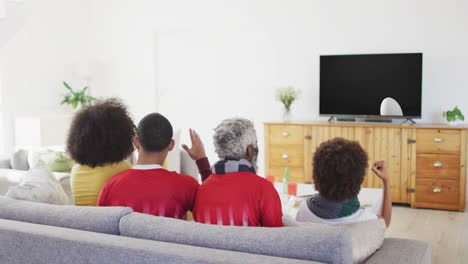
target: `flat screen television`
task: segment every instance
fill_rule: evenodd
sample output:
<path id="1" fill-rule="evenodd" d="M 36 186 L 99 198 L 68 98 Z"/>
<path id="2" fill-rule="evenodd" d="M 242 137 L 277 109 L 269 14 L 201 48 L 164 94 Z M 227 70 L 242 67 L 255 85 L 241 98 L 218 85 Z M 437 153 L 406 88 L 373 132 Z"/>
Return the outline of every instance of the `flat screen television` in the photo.
<path id="1" fill-rule="evenodd" d="M 396 118 L 403 118 L 408 119 L 421 118 L 422 80 L 422 53 L 407 53 L 403 54 L 373 54 L 351 55 L 320 55 L 320 91 L 319 110 L 320 116 L 349 117 L 366 117 L 391 119 Z M 381 115 L 381 105 L 385 98 L 390 98 L 398 104 L 401 110 L 398 114 Z"/>

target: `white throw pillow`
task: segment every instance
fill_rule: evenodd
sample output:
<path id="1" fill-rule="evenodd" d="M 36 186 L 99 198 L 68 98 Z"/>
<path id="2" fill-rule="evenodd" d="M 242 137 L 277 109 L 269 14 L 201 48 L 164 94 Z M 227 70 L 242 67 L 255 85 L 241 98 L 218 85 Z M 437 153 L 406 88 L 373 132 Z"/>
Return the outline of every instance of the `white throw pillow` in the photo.
<path id="1" fill-rule="evenodd" d="M 55 153 L 53 151 L 46 148 L 36 148 L 34 149 L 30 149 L 28 153 L 27 159 L 29 166 L 29 168 L 38 168 L 44 164 L 48 164 L 47 163 L 46 159 L 52 159 L 52 157 L 47 156 L 51 156 Z"/>
<path id="2" fill-rule="evenodd" d="M 59 182 L 56 179 L 50 170 L 44 166 L 34 168 L 29 170 L 22 180 L 19 185 L 10 187 L 6 195 L 8 197 L 15 199 L 44 203 L 62 205 L 70 204 L 68 198 Z"/>
<path id="3" fill-rule="evenodd" d="M 180 138 L 181 130 L 179 129 L 174 131 L 173 138 L 175 143 L 174 148 L 170 151 L 169 152 L 166 159 L 167 163 L 167 170 L 172 171 L 174 171 L 181 174 L 180 161 L 181 142 Z"/>
<path id="4" fill-rule="evenodd" d="M 18 150 L 14 152 L 11 158 L 11 165 L 12 169 L 19 170 L 27 170 L 29 169 L 28 160 L 28 151 L 23 149 L 18 149 Z"/>

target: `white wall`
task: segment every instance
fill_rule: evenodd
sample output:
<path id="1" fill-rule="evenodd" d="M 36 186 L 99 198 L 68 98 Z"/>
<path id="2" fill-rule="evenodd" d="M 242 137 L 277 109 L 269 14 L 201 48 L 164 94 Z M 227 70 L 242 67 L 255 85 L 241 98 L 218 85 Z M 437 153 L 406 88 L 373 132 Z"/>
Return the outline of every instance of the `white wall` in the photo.
<path id="1" fill-rule="evenodd" d="M 372 53 L 387 52 L 424 52 L 423 91 L 423 117 L 421 122 L 442 122 L 440 114 L 445 108 L 457 105 L 468 113 L 467 88 L 468 81 L 464 76 L 468 55 L 465 51 L 468 41 L 466 30 L 468 19 L 464 11 L 468 9 L 468 2 L 452 0 L 448 1 L 407 0 L 385 1 L 360 0 L 356 1 L 312 1 L 308 0 L 246 1 L 111 1 L 107 0 L 91 5 L 97 22 L 91 30 L 95 32 L 92 47 L 98 47 L 96 53 L 108 60 L 111 69 L 107 76 L 100 81 L 118 94 L 127 98 L 132 108 L 138 109 L 140 115 L 155 109 L 168 116 L 176 126 L 190 126 L 199 129 L 211 158 L 215 157 L 211 144 L 212 130 L 222 118 L 239 115 L 255 120 L 260 144 L 263 149 L 263 121 L 280 120 L 282 106 L 274 100 L 274 89 L 280 86 L 292 85 L 303 91 L 301 100 L 294 106 L 293 113 L 296 120 L 311 121 L 318 119 L 318 70 L 320 54 Z"/>
<path id="2" fill-rule="evenodd" d="M 0 19 L 4 17 L 5 16 L 5 12 L 6 0 L 0 0 Z"/>
<path id="3" fill-rule="evenodd" d="M 155 73 L 155 64 L 154 31 L 150 27 L 134 9 L 140 1 L 119 1 L 105 0 L 101 1 L 91 1 L 89 36 L 89 55 L 99 63 L 99 67 L 92 81 L 93 87 L 97 87 L 94 91 L 98 96 L 113 97 L 111 96 L 121 97 L 126 102 L 137 121 L 149 112 L 156 111 L 156 92 L 154 79 Z"/>
<path id="4" fill-rule="evenodd" d="M 386 1 L 364 0 L 347 1 L 293 0 L 240 0 L 236 1 L 202 0 L 195 1 L 187 0 L 168 1 L 158 0 L 66 0 L 44 0 L 40 1 L 25 1 L 29 11 L 28 24 L 0 51 L 4 72 L 3 111 L 7 112 L 7 119 L 11 125 L 13 116 L 57 113 L 64 110 L 57 105 L 64 90 L 60 80 L 68 80 L 75 88 L 83 85 L 83 78 L 76 73 L 76 65 L 85 62 L 92 62 L 96 68 L 90 81 L 92 93 L 98 96 L 120 96 L 128 104 L 137 121 L 148 112 L 158 111 L 168 116 L 176 127 L 192 127 L 199 130 L 211 161 L 216 159 L 211 143 L 212 129 L 224 118 L 232 116 L 245 116 L 255 121 L 260 145 L 259 174 L 263 174 L 263 121 L 280 120 L 282 106 L 274 100 L 274 89 L 280 86 L 292 85 L 303 91 L 302 97 L 293 108 L 293 115 L 298 122 L 318 120 L 318 60 L 320 54 L 374 53 L 385 52 L 414 52 L 424 52 L 423 92 L 423 122 L 440 122 L 442 109 L 457 105 L 468 114 L 466 66 L 468 41 L 466 30 L 468 23 L 468 2 L 459 0 L 402 0 Z M 13 141 L 12 132 L 5 136 Z"/>
<path id="5" fill-rule="evenodd" d="M 27 1 L 23 3 L 27 10 L 27 21 L 20 31 L 16 33 L 0 51 L 0 58 L 2 58 L 3 73 L 2 110 L 5 114 L 5 125 L 6 153 L 10 152 L 13 148 L 14 142 L 14 118 L 18 116 L 40 116 L 61 115 L 69 110 L 60 106 L 61 97 L 67 92 L 61 82 L 66 79 L 73 87 L 77 88 L 83 85 L 83 80 L 76 72 L 77 65 L 87 58 L 88 25 L 89 8 L 87 1 L 75 0 L 43 0 L 41 1 Z"/>

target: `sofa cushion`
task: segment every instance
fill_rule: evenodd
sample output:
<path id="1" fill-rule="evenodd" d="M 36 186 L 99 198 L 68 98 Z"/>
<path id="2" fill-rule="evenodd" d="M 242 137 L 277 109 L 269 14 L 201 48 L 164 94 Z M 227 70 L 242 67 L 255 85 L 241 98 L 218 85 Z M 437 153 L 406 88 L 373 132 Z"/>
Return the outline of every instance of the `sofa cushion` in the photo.
<path id="1" fill-rule="evenodd" d="M 39 224 L 70 228 L 89 231 L 112 234 L 119 234 L 119 224 L 120 218 L 134 211 L 130 208 L 124 207 L 87 207 L 69 206 L 53 205 L 16 200 L 4 197 L 0 197 L 0 218 L 9 220 L 13 220 Z"/>
<path id="2" fill-rule="evenodd" d="M 5 169 L 9 169 L 13 168 L 11 166 L 11 157 L 12 156 L 3 154 L 1 155 L 0 156 L 0 168 Z"/>
<path id="3" fill-rule="evenodd" d="M 11 158 L 11 168 L 17 170 L 27 170 L 29 169 L 28 160 L 28 151 L 23 149 L 20 149 L 13 153 L 13 154 Z"/>
<path id="4" fill-rule="evenodd" d="M 388 263 L 411 264 L 431 264 L 431 247 L 429 243 L 422 241 L 406 239 L 394 238 L 385 238 L 384 242 L 381 248 L 374 253 L 366 262 L 366 264 L 383 264 Z"/>
<path id="5" fill-rule="evenodd" d="M 386 229 L 385 221 L 382 219 L 376 219 L 378 220 L 373 220 L 348 224 L 341 225 L 351 232 L 353 263 L 363 263 L 367 259 L 377 250 L 382 246 L 384 240 L 384 236 Z M 295 227 L 303 228 L 309 225 L 314 225 L 317 223 L 309 222 L 300 222 L 294 221 L 283 216 L 283 224 L 290 226 L 297 226 Z"/>
<path id="6" fill-rule="evenodd" d="M 40 168 L 31 168 L 24 177 L 19 185 L 10 187 L 6 196 L 15 199 L 31 201 L 51 204 L 66 205 L 70 204 L 69 199 L 59 182 L 47 167 Z"/>
<path id="7" fill-rule="evenodd" d="M 17 185 L 20 183 L 27 171 L 20 170 L 6 169 L 0 169 L 0 195 L 4 195 L 8 192 L 9 187 Z"/>
<path id="8" fill-rule="evenodd" d="M 51 171 L 56 172 L 71 172 L 72 166 L 73 168 L 74 163 L 70 157 L 64 152 L 60 151 L 55 151 L 51 149 L 41 148 L 43 149 L 37 149 L 29 151 L 27 160 L 30 168 L 35 168 L 40 167 L 45 164 Z"/>
<path id="9" fill-rule="evenodd" d="M 137 213 L 132 213 L 122 218 L 120 224 L 120 235 L 132 237 L 204 247 L 237 251 L 274 256 L 310 260 L 329 263 L 351 263 L 352 250 L 350 233 L 344 227 L 334 227 L 321 224 L 311 225 L 304 228 L 290 227 L 274 228 L 254 227 L 222 226 L 196 223 L 176 219 L 160 217 Z"/>

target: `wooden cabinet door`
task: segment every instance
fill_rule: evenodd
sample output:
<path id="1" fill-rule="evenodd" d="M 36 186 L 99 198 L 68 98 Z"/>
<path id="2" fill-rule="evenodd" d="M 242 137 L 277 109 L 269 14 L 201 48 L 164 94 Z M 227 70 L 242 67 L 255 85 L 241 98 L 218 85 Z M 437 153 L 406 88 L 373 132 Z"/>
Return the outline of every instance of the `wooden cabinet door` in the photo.
<path id="1" fill-rule="evenodd" d="M 416 152 L 415 145 L 411 140 L 415 139 L 415 129 L 409 128 L 381 127 L 360 127 L 356 129 L 356 138 L 368 154 L 369 160 L 369 166 L 363 183 L 363 187 L 372 188 L 383 188 L 381 180 L 370 170 L 374 161 L 385 160 L 388 168 L 392 193 L 392 198 L 393 202 L 402 203 L 408 203 L 410 200 L 408 189 L 415 185 L 411 180 L 415 175 L 415 158 Z"/>
<path id="2" fill-rule="evenodd" d="M 313 183 L 312 172 L 313 174 L 313 157 L 318 146 L 322 143 L 336 136 L 336 130 L 334 130 L 334 127 L 328 126 L 307 126 L 304 130 L 304 174 L 306 182 Z"/>

